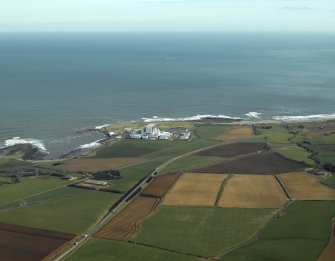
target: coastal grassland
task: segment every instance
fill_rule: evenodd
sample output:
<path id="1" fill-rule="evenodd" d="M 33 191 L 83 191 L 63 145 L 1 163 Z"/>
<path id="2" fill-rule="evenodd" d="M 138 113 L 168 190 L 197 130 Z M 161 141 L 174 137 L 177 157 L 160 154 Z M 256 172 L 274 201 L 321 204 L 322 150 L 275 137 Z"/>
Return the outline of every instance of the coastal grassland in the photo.
<path id="1" fill-rule="evenodd" d="M 186 141 L 178 141 L 180 140 L 172 141 L 167 141 L 168 146 L 166 146 L 162 149 L 149 154 L 145 155 L 145 158 L 153 159 L 156 158 L 164 157 L 168 157 L 172 158 L 178 156 L 200 149 L 218 144 L 219 144 L 219 142 L 211 140 L 192 139 L 194 140 Z"/>
<path id="2" fill-rule="evenodd" d="M 335 189 L 335 175 L 334 173 L 330 173 L 326 175 L 322 181 L 323 184 Z"/>
<path id="3" fill-rule="evenodd" d="M 190 254 L 205 256 L 215 256 L 235 245 L 248 240 L 274 215 L 274 211 L 267 209 L 229 209 L 206 207 L 182 207 L 160 206 L 154 215 L 144 220 L 139 232 L 133 241 L 137 242 Z"/>
<path id="4" fill-rule="evenodd" d="M 289 206 L 280 217 L 274 220 L 261 234 L 257 240 L 247 245 L 241 247 L 223 256 L 223 260 L 228 261 L 261 261 L 265 260 L 282 261 L 315 261 L 320 254 L 327 243 L 331 227 L 331 222 L 332 218 L 335 214 L 335 202 L 330 202 L 322 201 L 318 202 L 312 201 L 296 201 Z"/>
<path id="5" fill-rule="evenodd" d="M 13 167 L 28 166 L 32 165 L 33 164 L 27 161 L 21 160 L 20 160 L 13 158 L 9 158 L 3 157 L 5 158 L 0 158 L 0 168 L 9 168 Z"/>
<path id="6" fill-rule="evenodd" d="M 265 137 L 266 141 L 270 143 L 283 144 L 287 144 L 291 143 L 290 141 L 294 136 L 295 135 L 287 132 L 281 132 L 279 133 L 275 133 L 266 135 Z"/>
<path id="7" fill-rule="evenodd" d="M 211 139 L 224 134 L 231 130 L 232 126 L 228 125 L 209 125 L 205 124 L 207 125 L 199 125 L 195 127 L 194 132 L 197 137 L 201 139 Z"/>
<path id="8" fill-rule="evenodd" d="M 143 140 L 125 139 L 114 143 L 110 145 L 103 147 L 97 150 L 93 158 L 113 158 L 113 157 L 117 158 L 124 157 L 140 157 L 160 149 L 165 145 L 166 141 Z"/>
<path id="9" fill-rule="evenodd" d="M 160 174 L 163 174 L 177 172 L 184 172 L 193 168 L 198 168 L 208 166 L 216 163 L 222 160 L 222 158 L 218 157 L 211 157 L 203 156 L 191 155 L 179 159 L 169 164 Z"/>
<path id="10" fill-rule="evenodd" d="M 192 261 L 199 260 L 194 257 L 176 253 L 168 251 L 155 248 L 134 244 L 118 241 L 102 239 L 93 238 L 91 239 L 77 251 L 66 260 L 72 261 L 93 260 L 107 261 L 111 260 L 120 261 L 136 261 L 151 260 L 174 261 L 176 260 L 181 261 Z"/>
<path id="11" fill-rule="evenodd" d="M 21 207 L 7 209 L 0 212 L 0 221 L 3 222 L 37 228 L 48 229 L 65 232 L 75 233 L 79 233 L 83 232 L 93 225 L 120 196 L 121 195 L 106 192 L 102 192 L 66 187 L 44 193 L 36 196 L 25 199 L 25 205 Z M 20 206 L 19 201 L 15 206 Z"/>
<path id="12" fill-rule="evenodd" d="M 139 180 L 147 175 L 156 168 L 162 164 L 168 159 L 164 158 L 159 158 L 161 159 L 152 160 L 142 163 L 134 165 L 120 169 L 120 171 L 122 178 L 117 180 L 113 180 L 112 183 L 112 189 L 116 189 L 118 190 L 125 191 L 129 189 Z"/>
<path id="13" fill-rule="evenodd" d="M 303 148 L 296 145 L 288 145 L 286 146 L 282 146 L 274 149 L 277 151 L 277 152 L 287 158 L 302 162 L 311 165 L 315 164 L 314 160 L 308 157 L 312 156 L 310 155 L 312 154 Z"/>
<path id="14" fill-rule="evenodd" d="M 60 178 L 50 178 L 45 179 L 35 178 L 20 178 L 20 182 L 15 184 L 11 184 L 0 186 L 0 205 L 5 204 L 8 202 L 14 201 L 31 195 L 45 191 L 59 187 L 67 185 L 69 181 L 58 179 Z"/>

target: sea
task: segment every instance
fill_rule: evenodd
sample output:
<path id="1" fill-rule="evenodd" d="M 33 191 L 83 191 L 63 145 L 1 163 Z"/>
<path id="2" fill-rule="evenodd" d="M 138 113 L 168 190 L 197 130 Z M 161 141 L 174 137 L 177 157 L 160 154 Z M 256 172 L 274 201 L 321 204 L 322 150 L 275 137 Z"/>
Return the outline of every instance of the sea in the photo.
<path id="1" fill-rule="evenodd" d="M 99 145 L 96 141 L 103 138 L 102 134 L 92 132 L 88 133 L 76 133 L 83 128 L 94 128 L 112 123 L 177 119 L 181 120 L 196 119 L 210 115 L 214 117 L 231 117 L 254 121 L 267 120 L 287 121 L 297 119 L 335 119 L 335 33 L 232 33 L 214 32 L 210 33 L 172 32 L 128 32 L 126 33 L 0 33 L 0 148 L 19 143 L 32 143 L 48 153 L 47 158 L 54 158 L 77 148 L 89 148 Z"/>

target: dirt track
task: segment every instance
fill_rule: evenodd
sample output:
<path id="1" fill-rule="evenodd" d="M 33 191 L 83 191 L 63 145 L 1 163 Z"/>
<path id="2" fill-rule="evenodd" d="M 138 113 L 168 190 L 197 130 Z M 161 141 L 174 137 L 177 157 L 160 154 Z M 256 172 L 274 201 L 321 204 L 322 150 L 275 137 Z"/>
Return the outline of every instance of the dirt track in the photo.
<path id="1" fill-rule="evenodd" d="M 155 178 L 152 182 L 142 193 L 142 194 L 146 194 L 159 196 L 161 197 L 165 195 L 166 193 L 176 181 L 179 177 L 181 175 L 178 173 L 175 174 L 169 174 L 161 176 Z"/>
<path id="2" fill-rule="evenodd" d="M 132 164 L 139 163 L 144 161 L 144 159 L 138 158 L 111 158 L 97 159 L 85 158 L 81 158 L 79 159 L 74 159 L 67 161 L 63 164 L 56 167 L 56 168 L 64 171 L 77 172 L 75 171 L 92 172 L 104 170 L 118 169 Z"/>
<path id="3" fill-rule="evenodd" d="M 60 247 L 65 243 L 73 239 L 76 236 L 73 234 L 57 232 L 30 228 L 13 225 L 10 224 L 0 223 L 0 260 L 20 261 L 23 260 L 40 260 L 49 255 L 53 251 Z"/>
<path id="4" fill-rule="evenodd" d="M 213 173 L 236 174 L 272 174 L 285 173 L 304 170 L 303 169 L 307 167 L 303 164 L 292 160 L 285 159 L 277 153 L 270 152 L 266 153 L 261 153 L 249 156 L 235 160 L 220 163 L 210 166 L 195 170 L 196 172 L 205 173 Z"/>
<path id="5" fill-rule="evenodd" d="M 306 173 L 300 172 L 295 173 L 291 173 L 281 174 L 277 176 L 282 182 L 288 191 L 292 199 L 301 200 L 335 200 L 335 190 L 331 188 L 321 184 L 320 183 L 317 178 L 313 177 L 313 176 Z"/>
<path id="6" fill-rule="evenodd" d="M 151 211 L 153 211 L 159 199 L 139 196 L 134 200 L 123 210 L 116 216 L 112 219 L 100 230 L 94 235 L 97 237 L 118 240 L 123 240 L 125 241 L 130 240 L 137 230 L 139 221 L 146 216 L 150 214 Z"/>
<path id="7" fill-rule="evenodd" d="M 216 199 L 218 193 L 221 187 L 222 183 L 227 176 L 222 174 L 209 174 L 189 173 L 185 173 L 179 178 L 177 182 L 171 190 L 166 196 L 162 204 L 164 205 L 183 206 L 214 206 Z"/>
<path id="8" fill-rule="evenodd" d="M 237 142 L 239 143 L 224 144 L 226 145 L 219 146 L 206 150 L 200 152 L 195 155 L 205 156 L 224 157 L 233 157 L 254 152 L 266 150 L 267 148 L 267 144 L 263 142 Z"/>
<path id="9" fill-rule="evenodd" d="M 254 208 L 279 208 L 283 206 L 288 200 L 284 192 L 276 180 L 274 176 L 266 175 L 235 175 L 231 178 L 230 178 L 224 188 L 223 193 L 218 205 L 221 207 Z"/>
<path id="10" fill-rule="evenodd" d="M 247 126 L 235 126 L 227 133 L 219 136 L 215 138 L 215 140 L 224 141 L 229 141 L 241 139 L 250 137 L 254 135 L 253 132 L 252 128 Z"/>

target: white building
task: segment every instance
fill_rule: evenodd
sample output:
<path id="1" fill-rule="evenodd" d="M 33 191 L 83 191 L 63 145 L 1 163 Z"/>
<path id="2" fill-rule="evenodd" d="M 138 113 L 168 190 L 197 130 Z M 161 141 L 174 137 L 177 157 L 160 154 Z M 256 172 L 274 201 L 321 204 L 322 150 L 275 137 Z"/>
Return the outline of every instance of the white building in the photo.
<path id="1" fill-rule="evenodd" d="M 172 135 L 172 133 L 168 132 L 162 132 L 157 128 L 155 124 L 151 123 L 141 129 L 136 129 L 131 131 L 129 135 L 130 138 L 135 139 L 165 139 L 163 140 L 171 139 Z"/>

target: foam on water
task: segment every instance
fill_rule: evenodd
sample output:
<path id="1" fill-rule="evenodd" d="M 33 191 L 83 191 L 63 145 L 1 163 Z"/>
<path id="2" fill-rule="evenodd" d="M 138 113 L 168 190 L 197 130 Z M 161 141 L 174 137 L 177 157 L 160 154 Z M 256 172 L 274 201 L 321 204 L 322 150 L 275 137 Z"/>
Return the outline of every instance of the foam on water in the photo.
<path id="1" fill-rule="evenodd" d="M 335 119 L 335 113 L 331 114 L 317 114 L 313 115 L 297 116 L 275 116 L 271 117 L 275 120 L 282 121 L 295 121 L 312 120 L 324 120 Z"/>
<path id="2" fill-rule="evenodd" d="M 85 144 L 79 146 L 80 149 L 86 149 L 95 148 L 102 145 L 102 140 L 98 140 L 91 143 Z"/>
<path id="3" fill-rule="evenodd" d="M 5 142 L 5 147 L 10 147 L 19 144 L 30 144 L 36 147 L 45 152 L 47 152 L 47 150 L 43 142 L 43 141 L 36 139 L 30 138 L 26 138 L 14 137 L 11 139 L 7 139 Z"/>
<path id="4" fill-rule="evenodd" d="M 154 122 L 175 121 L 192 121 L 201 120 L 207 118 L 225 119 L 229 119 L 240 120 L 241 118 L 227 116 L 225 115 L 213 115 L 209 114 L 203 115 L 198 114 L 198 115 L 188 117 L 178 118 L 166 118 L 155 116 L 150 117 L 152 118 L 142 118 L 143 121 L 147 123 Z"/>
<path id="5" fill-rule="evenodd" d="M 245 114 L 246 116 L 252 118 L 261 119 L 261 113 L 255 112 L 247 112 L 249 113 Z"/>

